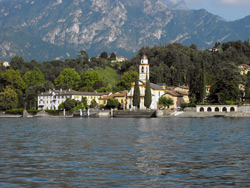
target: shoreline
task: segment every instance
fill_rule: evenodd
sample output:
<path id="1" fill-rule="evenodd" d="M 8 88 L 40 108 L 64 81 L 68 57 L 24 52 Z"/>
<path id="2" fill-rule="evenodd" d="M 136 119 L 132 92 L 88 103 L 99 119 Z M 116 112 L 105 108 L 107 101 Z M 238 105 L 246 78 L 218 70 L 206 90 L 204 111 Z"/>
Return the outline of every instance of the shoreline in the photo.
<path id="1" fill-rule="evenodd" d="M 28 115 L 27 118 L 112 118 L 161 118 L 250 118 L 250 113 L 236 112 L 222 112 L 218 113 L 212 112 L 195 112 L 191 111 L 183 112 L 164 112 L 164 113 L 160 110 L 157 111 L 154 112 L 156 112 L 156 116 L 146 116 L 148 115 L 143 116 L 144 113 L 142 111 L 136 112 L 132 112 L 134 113 L 138 113 L 143 114 L 140 116 L 136 117 L 135 115 L 131 115 L 131 113 L 127 114 L 128 113 L 124 112 L 118 116 L 113 115 L 115 116 L 108 115 L 102 116 L 98 115 L 86 117 L 86 116 L 80 117 L 82 116 L 77 116 L 69 115 L 65 116 L 59 115 L 58 116 L 54 115 L 49 115 L 45 114 L 41 116 L 32 115 Z M 0 118 L 24 118 L 22 117 L 24 116 L 20 115 L 0 114 Z"/>

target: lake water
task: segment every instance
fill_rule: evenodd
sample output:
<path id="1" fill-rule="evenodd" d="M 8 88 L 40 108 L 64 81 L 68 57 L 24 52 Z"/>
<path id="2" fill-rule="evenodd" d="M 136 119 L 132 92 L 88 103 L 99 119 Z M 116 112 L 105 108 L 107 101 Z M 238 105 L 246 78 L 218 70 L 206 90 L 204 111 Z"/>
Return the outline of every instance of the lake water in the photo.
<path id="1" fill-rule="evenodd" d="M 61 118 L 8 119 L 0 118 L 0 187 L 129 187 L 250 187 L 250 118 L 235 119 L 231 118 L 226 119 L 220 118 L 194 119 L 190 118 L 154 119 L 115 119 L 69 118 L 65 119 Z"/>

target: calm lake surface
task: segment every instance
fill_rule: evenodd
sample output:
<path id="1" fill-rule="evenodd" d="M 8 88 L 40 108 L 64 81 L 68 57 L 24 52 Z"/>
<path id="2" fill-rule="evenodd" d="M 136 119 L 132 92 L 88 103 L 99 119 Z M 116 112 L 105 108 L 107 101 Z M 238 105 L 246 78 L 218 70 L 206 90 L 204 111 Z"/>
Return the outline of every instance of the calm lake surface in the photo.
<path id="1" fill-rule="evenodd" d="M 8 119 L 0 118 L 0 187 L 129 187 L 250 187 L 250 118 L 244 118 L 218 118 L 196 119 L 189 118 L 149 119 L 115 119 L 69 118 L 65 119 L 61 118 Z"/>

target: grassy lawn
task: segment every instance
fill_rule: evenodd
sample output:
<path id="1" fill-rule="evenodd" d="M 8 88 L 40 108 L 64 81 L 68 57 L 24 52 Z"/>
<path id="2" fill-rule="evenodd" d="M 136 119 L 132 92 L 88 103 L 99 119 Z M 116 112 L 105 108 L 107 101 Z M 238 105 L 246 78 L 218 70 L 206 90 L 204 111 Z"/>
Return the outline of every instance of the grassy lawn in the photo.
<path id="1" fill-rule="evenodd" d="M 120 75 L 117 74 L 116 70 L 107 66 L 106 65 L 106 69 L 104 69 L 99 67 L 94 70 L 99 73 L 100 76 L 104 78 L 104 81 L 106 81 L 110 84 L 108 85 L 111 86 L 115 85 L 120 78 Z"/>

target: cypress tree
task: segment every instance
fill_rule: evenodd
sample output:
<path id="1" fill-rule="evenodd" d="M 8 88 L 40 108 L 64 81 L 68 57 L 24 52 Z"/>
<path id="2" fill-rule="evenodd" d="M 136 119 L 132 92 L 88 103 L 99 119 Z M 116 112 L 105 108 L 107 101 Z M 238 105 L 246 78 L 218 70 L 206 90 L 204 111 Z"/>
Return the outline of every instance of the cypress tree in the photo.
<path id="1" fill-rule="evenodd" d="M 150 108 L 150 106 L 152 102 L 152 96 L 150 87 L 150 83 L 148 79 L 147 79 L 146 83 L 145 96 L 144 101 L 144 105 L 146 108 Z"/>
<path id="2" fill-rule="evenodd" d="M 133 106 L 137 107 L 138 108 L 139 108 L 140 100 L 140 92 L 139 88 L 138 77 L 136 76 L 135 84 L 133 98 Z"/>
<path id="3" fill-rule="evenodd" d="M 199 102 L 203 102 L 205 97 L 206 97 L 206 89 L 205 78 L 206 80 L 205 75 L 205 71 L 204 62 L 202 62 L 202 69 L 200 73 L 200 86 L 199 90 L 200 88 L 199 95 Z"/>

